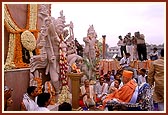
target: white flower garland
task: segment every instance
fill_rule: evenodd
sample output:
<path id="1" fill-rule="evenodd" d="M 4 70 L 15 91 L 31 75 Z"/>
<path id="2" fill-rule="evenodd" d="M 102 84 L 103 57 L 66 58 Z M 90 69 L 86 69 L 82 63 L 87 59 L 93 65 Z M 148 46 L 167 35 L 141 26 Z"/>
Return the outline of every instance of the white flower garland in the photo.
<path id="1" fill-rule="evenodd" d="M 24 47 L 30 52 L 32 52 L 34 49 L 35 51 L 36 45 L 36 40 L 34 36 L 30 31 L 27 30 L 25 31 L 21 34 L 21 42 L 23 46 Z M 32 56 L 32 54 L 30 53 L 31 55 L 29 56 Z"/>
<path id="2" fill-rule="evenodd" d="M 9 45 L 7 57 L 5 65 L 5 68 L 4 69 L 6 70 L 15 68 L 15 65 L 13 61 L 15 60 L 13 60 L 14 58 L 15 42 L 15 34 L 10 33 L 9 36 Z"/>
<path id="3" fill-rule="evenodd" d="M 36 28 L 37 24 L 38 10 L 37 12 L 38 8 L 38 5 L 36 4 L 30 4 L 30 12 L 29 25 L 29 30 L 34 30 L 38 29 Z"/>
<path id="4" fill-rule="evenodd" d="M 14 32 L 17 31 L 21 31 L 21 30 L 15 23 L 12 19 L 7 9 L 6 5 L 4 5 L 4 14 L 5 20 L 3 21 L 5 21 L 7 25 L 9 30 Z"/>
<path id="5" fill-rule="evenodd" d="M 70 94 L 68 85 L 64 85 L 66 86 L 62 86 L 61 94 L 59 94 L 58 100 L 58 104 L 62 104 L 64 102 L 71 103 L 72 97 L 71 92 Z"/>
<path id="6" fill-rule="evenodd" d="M 20 28 L 18 26 L 14 21 L 11 16 L 8 10 L 6 5 L 4 5 L 4 22 L 7 29 L 10 33 L 9 42 L 9 47 L 7 55 L 7 58 L 5 64 L 5 69 L 11 69 L 15 67 L 14 61 L 15 42 L 15 33 L 24 31 Z M 27 24 L 29 25 L 29 28 L 26 29 L 33 30 L 37 30 L 36 25 L 37 27 L 37 23 L 38 5 L 36 4 L 30 4 L 30 10 L 29 8 L 30 12 L 28 15 L 30 15 L 30 16 L 29 20 Z M 29 51 L 31 57 L 32 55 L 32 49 L 33 49 L 35 49 L 34 46 L 34 41 L 35 40 L 31 41 L 33 43 L 32 45 L 26 46 L 26 50 L 28 46 L 28 50 L 29 48 L 30 50 Z M 32 37 L 28 37 L 32 39 L 33 38 L 32 35 L 28 34 Z"/>

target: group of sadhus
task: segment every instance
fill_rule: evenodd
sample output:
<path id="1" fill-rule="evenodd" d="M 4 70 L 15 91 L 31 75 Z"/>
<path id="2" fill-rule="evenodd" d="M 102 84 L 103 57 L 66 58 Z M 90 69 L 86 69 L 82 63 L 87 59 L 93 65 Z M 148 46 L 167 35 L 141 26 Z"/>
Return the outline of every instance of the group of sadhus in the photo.
<path id="1" fill-rule="evenodd" d="M 97 106 L 97 108 L 104 109 L 105 106 L 107 102 L 113 99 L 117 99 L 117 101 L 122 102 L 128 102 L 128 103 L 132 100 L 130 99 L 134 100 L 132 99 L 136 97 L 133 97 L 133 95 L 135 90 L 138 85 L 134 79 L 132 79 L 133 75 L 133 73 L 132 71 L 124 70 L 122 74 L 122 81 L 124 85 L 120 88 L 116 89 L 114 92 L 110 93 L 108 93 L 108 84 L 104 82 L 104 78 L 102 75 L 99 79 L 99 84 L 98 82 L 95 86 L 95 91 L 93 85 L 91 85 L 90 86 L 89 81 L 87 78 L 84 82 L 85 85 L 80 87 L 81 90 L 80 97 L 79 105 L 81 106 L 85 106 L 90 107 L 90 106 L 95 107 Z M 135 99 L 134 101 L 136 101 Z M 98 86 L 99 85 L 101 86 Z M 99 103 L 100 102 L 102 103 Z"/>

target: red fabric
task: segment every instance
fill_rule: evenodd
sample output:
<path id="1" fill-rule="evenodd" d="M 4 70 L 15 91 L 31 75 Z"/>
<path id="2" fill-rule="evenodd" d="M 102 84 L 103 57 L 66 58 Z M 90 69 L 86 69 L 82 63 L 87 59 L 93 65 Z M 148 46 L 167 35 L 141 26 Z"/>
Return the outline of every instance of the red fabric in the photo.
<path id="1" fill-rule="evenodd" d="M 79 105 L 80 107 L 84 107 L 85 105 L 83 101 L 83 100 L 80 99 L 79 101 Z"/>
<path id="2" fill-rule="evenodd" d="M 101 100 L 101 98 L 96 97 L 96 102 L 100 102 Z"/>

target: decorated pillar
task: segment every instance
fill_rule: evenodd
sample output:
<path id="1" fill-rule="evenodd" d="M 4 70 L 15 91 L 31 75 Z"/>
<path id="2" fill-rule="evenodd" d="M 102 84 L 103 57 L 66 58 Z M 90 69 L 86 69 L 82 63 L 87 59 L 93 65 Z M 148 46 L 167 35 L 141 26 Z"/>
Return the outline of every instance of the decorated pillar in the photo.
<path id="1" fill-rule="evenodd" d="M 103 59 L 105 59 L 105 56 L 106 52 L 105 54 L 106 48 L 105 42 L 106 36 L 107 35 L 102 35 L 103 39 L 103 52 L 102 50 L 103 54 L 102 57 L 103 55 Z"/>
<path id="2" fill-rule="evenodd" d="M 79 100 L 80 86 L 80 80 L 83 75 L 83 73 L 68 73 L 67 76 L 68 74 L 68 78 L 69 76 L 71 80 L 72 92 L 72 108 L 74 109 L 78 109 L 79 107 Z"/>

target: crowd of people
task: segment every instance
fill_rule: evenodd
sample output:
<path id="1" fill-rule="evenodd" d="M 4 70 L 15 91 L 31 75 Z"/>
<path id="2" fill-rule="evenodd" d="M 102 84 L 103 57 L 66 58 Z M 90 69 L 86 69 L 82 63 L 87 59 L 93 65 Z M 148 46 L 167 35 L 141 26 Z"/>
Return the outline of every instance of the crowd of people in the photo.
<path id="1" fill-rule="evenodd" d="M 164 49 L 160 51 L 161 57 L 151 63 L 151 66 L 149 70 L 143 69 L 145 68 L 140 68 L 137 72 L 135 77 L 134 73 L 134 69 L 130 69 L 128 65 L 124 66 L 120 63 L 123 67 L 117 71 L 113 70 L 106 73 L 102 73 L 97 80 L 95 84 L 91 84 L 92 80 L 86 79 L 84 81 L 84 85 L 80 86 L 79 105 L 84 110 L 103 110 L 119 110 L 123 111 L 125 110 L 152 111 L 156 110 L 160 111 L 164 111 Z M 23 95 L 23 99 L 21 103 L 21 111 L 50 111 L 47 107 L 50 103 L 51 97 L 50 93 L 44 93 L 38 94 L 37 86 L 31 86 L 27 88 L 27 92 Z M 12 102 L 11 96 L 12 94 L 12 89 L 5 86 L 4 92 L 4 110 L 6 111 Z M 65 102 L 58 106 L 58 111 L 72 111 L 72 104 Z M 126 52 L 126 57 L 129 58 L 130 54 Z M 121 61 L 122 63 L 122 58 Z"/>
<path id="2" fill-rule="evenodd" d="M 120 60 L 120 64 L 122 68 L 116 71 L 113 70 L 106 73 L 102 73 L 99 79 L 94 85 L 90 84 L 88 79 L 85 80 L 84 85 L 80 87 L 81 91 L 80 96 L 79 105 L 84 108 L 88 108 L 103 110 L 129 110 L 148 111 L 152 111 L 156 110 L 163 111 L 164 109 L 164 58 L 163 60 L 164 54 L 164 49 L 162 49 L 160 53 L 161 57 L 151 63 L 151 66 L 149 70 L 144 69 L 146 68 L 141 68 L 137 70 L 133 68 L 128 64 L 130 63 L 124 63 L 123 59 Z M 126 56 L 122 58 L 129 58 L 131 54 L 127 53 L 126 52 Z M 156 105 L 157 103 L 157 107 L 156 109 Z"/>
<path id="3" fill-rule="evenodd" d="M 136 31 L 132 37 L 130 31 L 126 36 L 122 37 L 121 35 L 118 37 L 119 39 L 118 43 L 116 44 L 120 47 L 121 57 L 124 57 L 124 54 L 129 53 L 131 54 L 130 59 L 131 61 L 135 60 L 139 60 L 142 61 L 147 60 L 147 50 L 145 41 L 145 37 L 143 33 L 142 35 L 139 31 L 137 33 Z M 151 60 L 155 60 L 158 59 L 158 52 L 156 47 L 154 47 L 153 50 L 154 51 L 149 54 L 151 55 L 149 55 Z"/>

